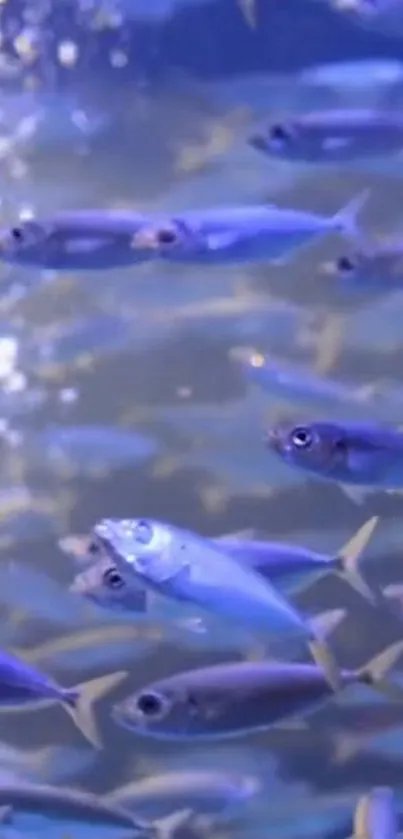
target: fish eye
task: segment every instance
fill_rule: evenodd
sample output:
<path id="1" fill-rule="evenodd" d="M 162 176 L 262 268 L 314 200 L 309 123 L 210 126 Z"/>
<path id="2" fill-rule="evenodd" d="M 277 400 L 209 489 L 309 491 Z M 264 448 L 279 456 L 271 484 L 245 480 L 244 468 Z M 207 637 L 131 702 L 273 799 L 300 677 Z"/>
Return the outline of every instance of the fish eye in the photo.
<path id="1" fill-rule="evenodd" d="M 355 271 L 357 266 L 354 260 L 350 257 L 346 256 L 343 256 L 338 259 L 336 264 L 337 268 L 340 273 L 347 273 L 345 274 L 351 273 Z"/>
<path id="2" fill-rule="evenodd" d="M 97 542 L 93 541 L 89 544 L 89 545 L 87 550 L 89 554 L 94 555 L 96 555 L 100 553 L 100 546 Z"/>
<path id="3" fill-rule="evenodd" d="M 13 227 L 10 232 L 10 234 L 13 240 L 18 243 L 22 242 L 24 238 L 24 232 L 22 228 L 23 227 Z"/>
<path id="4" fill-rule="evenodd" d="M 291 436 L 291 441 L 293 445 L 297 448 L 302 449 L 310 447 L 313 441 L 312 433 L 308 428 L 302 427 L 298 427 L 293 430 Z"/>
<path id="5" fill-rule="evenodd" d="M 177 235 L 175 230 L 168 228 L 164 228 L 159 230 L 157 236 L 158 243 L 162 245 L 169 245 L 174 244 L 177 240 Z"/>
<path id="6" fill-rule="evenodd" d="M 165 701 L 156 693 L 149 691 L 139 695 L 136 702 L 137 708 L 144 717 L 157 717 L 164 713 L 166 705 Z"/>
<path id="7" fill-rule="evenodd" d="M 270 139 L 278 143 L 288 143 L 291 139 L 291 135 L 287 128 L 281 123 L 273 125 L 270 129 L 269 133 L 270 135 Z"/>
<path id="8" fill-rule="evenodd" d="M 140 543 L 144 545 L 148 545 L 151 543 L 153 536 L 153 530 L 151 525 L 145 520 L 141 520 L 135 525 L 133 534 L 135 539 Z"/>
<path id="9" fill-rule="evenodd" d="M 115 567 L 110 567 L 104 572 L 103 577 L 103 581 L 108 588 L 117 589 L 124 587 L 124 581 L 122 577 L 118 571 Z"/>

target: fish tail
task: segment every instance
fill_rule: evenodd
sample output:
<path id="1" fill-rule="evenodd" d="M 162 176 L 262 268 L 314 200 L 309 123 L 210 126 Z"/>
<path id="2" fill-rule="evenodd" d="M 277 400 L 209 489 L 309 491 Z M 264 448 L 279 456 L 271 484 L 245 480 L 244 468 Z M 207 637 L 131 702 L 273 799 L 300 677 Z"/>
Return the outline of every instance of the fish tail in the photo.
<path id="1" fill-rule="evenodd" d="M 177 811 L 165 817 L 152 822 L 152 832 L 156 839 L 174 839 L 178 830 L 189 825 L 193 819 L 195 814 L 189 807 L 185 809 Z"/>
<path id="2" fill-rule="evenodd" d="M 88 742 L 97 749 L 102 749 L 102 743 L 94 713 L 93 706 L 99 699 L 116 686 L 126 677 L 128 671 L 119 671 L 92 679 L 86 682 L 80 684 L 69 690 L 64 699 L 64 706 L 76 725 Z"/>
<path id="3" fill-rule="evenodd" d="M 355 240 L 363 238 L 358 225 L 358 216 L 367 202 L 370 194 L 370 189 L 365 189 L 348 202 L 345 206 L 334 215 L 332 220 L 335 228 L 348 238 Z"/>
<path id="4" fill-rule="evenodd" d="M 341 609 L 327 611 L 309 620 L 309 624 L 312 634 L 308 642 L 309 649 L 317 665 L 322 669 L 329 684 L 334 691 L 338 691 L 341 687 L 341 677 L 339 668 L 336 660 L 329 646 L 326 641 L 326 637 L 331 633 L 345 616 L 346 611 Z"/>
<path id="5" fill-rule="evenodd" d="M 403 653 L 403 640 L 394 643 L 378 654 L 357 671 L 357 681 L 372 687 L 390 700 L 403 702 L 403 687 L 391 681 L 387 677 L 389 672 L 396 664 Z"/>
<path id="6" fill-rule="evenodd" d="M 361 738 L 349 732 L 347 733 L 343 732 L 335 735 L 333 739 L 333 753 L 331 761 L 332 765 L 340 766 L 344 765 L 350 761 L 361 749 Z"/>
<path id="7" fill-rule="evenodd" d="M 370 792 L 361 796 L 358 801 L 355 810 L 353 821 L 353 837 L 373 836 L 374 815 L 382 816 L 382 822 L 386 828 L 388 835 L 397 835 L 398 831 L 397 818 L 395 812 L 395 800 L 393 790 L 387 787 L 374 787 Z"/>
<path id="8" fill-rule="evenodd" d="M 354 589 L 363 597 L 372 604 L 376 605 L 379 599 L 378 593 L 374 592 L 363 577 L 360 571 L 360 565 L 363 552 L 370 540 L 380 518 L 375 515 L 365 523 L 360 528 L 348 542 L 341 548 L 336 559 L 334 568 L 337 574 L 341 577 Z"/>

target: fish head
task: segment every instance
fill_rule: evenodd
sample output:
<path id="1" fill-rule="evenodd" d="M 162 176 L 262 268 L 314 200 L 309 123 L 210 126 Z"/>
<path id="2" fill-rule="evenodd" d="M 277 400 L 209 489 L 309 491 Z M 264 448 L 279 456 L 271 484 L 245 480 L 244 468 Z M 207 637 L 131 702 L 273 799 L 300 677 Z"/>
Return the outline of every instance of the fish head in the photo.
<path id="1" fill-rule="evenodd" d="M 147 606 L 147 600 L 145 591 L 136 580 L 122 575 L 116 565 L 105 555 L 84 571 L 76 575 L 70 589 L 72 593 L 81 596 L 102 608 L 118 612 L 129 613 L 145 613 Z"/>
<path id="2" fill-rule="evenodd" d="M 349 451 L 345 434 L 343 428 L 336 423 L 326 422 L 314 422 L 310 423 L 294 425 L 289 423 L 281 423 L 270 428 L 264 439 L 268 448 L 290 465 L 320 475 L 331 475 L 342 470 L 348 466 Z"/>
<path id="3" fill-rule="evenodd" d="M 333 278 L 346 289 L 356 290 L 365 292 L 390 290 L 391 286 L 401 287 L 403 271 L 403 251 L 400 242 L 396 248 L 379 246 L 367 251 L 357 250 L 348 254 L 343 254 L 333 261 L 327 262 L 322 265 L 322 272 Z"/>
<path id="4" fill-rule="evenodd" d="M 104 519 L 94 528 L 94 533 L 102 542 L 105 551 L 125 576 L 130 573 L 145 583 L 157 586 L 173 577 L 187 565 L 178 544 L 174 529 L 169 525 L 149 519 L 108 520 Z"/>
<path id="5" fill-rule="evenodd" d="M 12 227 L 3 229 L 0 233 L 0 259 L 11 264 L 28 265 L 35 265 L 42 266 L 46 264 L 49 250 L 51 231 L 49 226 L 34 220 L 21 221 Z"/>
<path id="6" fill-rule="evenodd" d="M 291 159 L 300 157 L 300 146 L 301 140 L 297 126 L 292 120 L 286 120 L 280 121 L 276 121 L 269 125 L 264 131 L 258 132 L 250 137 L 248 143 L 256 150 L 272 156 L 284 159 Z"/>
<path id="7" fill-rule="evenodd" d="M 173 258 L 192 254 L 194 250 L 198 250 L 202 244 L 198 232 L 187 222 L 178 218 L 170 218 L 159 223 L 145 225 L 137 230 L 132 239 L 131 244 L 132 249 L 146 255 L 152 254 L 157 258 Z"/>
<path id="8" fill-rule="evenodd" d="M 227 714 L 227 699 L 218 691 L 216 696 L 215 691 L 198 683 L 194 684 L 190 674 L 178 674 L 147 686 L 123 700 L 115 704 L 112 714 L 115 721 L 122 726 L 141 734 L 167 739 L 184 739 L 207 736 L 216 729 L 220 732 L 220 720 Z"/>

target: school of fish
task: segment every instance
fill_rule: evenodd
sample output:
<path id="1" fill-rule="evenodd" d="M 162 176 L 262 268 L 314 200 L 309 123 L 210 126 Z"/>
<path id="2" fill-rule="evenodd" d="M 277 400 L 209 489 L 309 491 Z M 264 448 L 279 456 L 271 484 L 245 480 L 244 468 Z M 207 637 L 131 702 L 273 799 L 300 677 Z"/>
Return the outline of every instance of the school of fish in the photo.
<path id="1" fill-rule="evenodd" d="M 388 380 L 341 382 L 331 372 L 346 335 L 325 298 L 324 328 L 298 303 L 292 306 L 254 291 L 227 296 L 225 279 L 249 267 L 277 271 L 285 284 L 289 267 L 334 239 L 338 248 L 316 266 L 329 291 L 357 303 L 356 341 L 377 347 L 377 307 L 403 290 L 403 235 L 397 230 L 381 237 L 368 231 L 363 220 L 375 199 L 369 187 L 355 189 L 353 176 L 401 171 L 403 62 L 358 60 L 307 68 L 293 80 L 282 78 L 266 97 L 268 116 L 241 121 L 237 137 L 239 159 L 225 150 L 219 162 L 234 176 L 227 200 L 218 167 L 213 171 L 220 202 L 182 200 L 199 192 L 186 184 L 178 202 L 156 201 L 139 208 L 62 203 L 56 189 L 38 211 L 0 213 L 0 444 L 3 462 L 0 489 L 0 604 L 3 632 L 0 650 L 0 770 L 0 839 L 204 839 L 251 836 L 254 813 L 263 812 L 268 835 L 310 835 L 316 815 L 335 830 L 333 807 L 341 814 L 344 839 L 398 839 L 401 759 L 396 732 L 403 724 L 403 580 L 384 582 L 380 560 L 371 574 L 366 561 L 381 528 L 384 496 L 403 494 L 403 393 Z M 127 506 L 104 511 L 78 534 L 69 529 L 69 487 L 137 469 L 161 482 L 178 468 L 210 470 L 225 478 L 219 487 L 204 486 L 206 509 L 224 509 L 231 485 L 262 495 L 269 506 L 271 491 L 297 485 L 340 489 L 362 521 L 337 547 L 308 547 L 312 535 L 289 542 L 258 533 L 253 521 L 233 532 L 206 535 L 190 524 L 160 520 L 161 505 L 128 493 Z M 191 403 L 192 381 L 156 408 L 140 405 L 120 424 L 91 417 L 85 402 L 87 369 L 130 350 L 143 353 L 176 336 L 176 329 L 229 342 L 228 363 L 240 387 L 248 388 L 249 401 Z M 395 787 L 375 783 L 349 796 L 332 795 L 308 802 L 296 787 L 282 813 L 271 766 L 259 737 L 268 732 L 308 740 L 322 724 L 333 771 L 374 750 L 375 760 L 396 760 Z M 43 97 L 40 115 L 10 129 L 8 147 L 14 165 L 32 137 L 45 154 L 62 144 L 102 142 L 114 122 L 99 111 L 90 116 L 64 95 Z M 259 181 L 342 171 L 351 177 L 351 191 L 336 207 L 322 211 L 251 199 L 242 182 L 243 154 L 259 167 Z M 173 15 L 204 6 L 206 0 L 82 0 L 76 3 L 78 20 L 96 29 L 100 20 L 137 20 L 163 26 Z M 345 595 L 366 607 L 373 621 L 391 622 L 395 637 L 379 648 L 371 632 L 372 656 L 345 666 L 333 640 L 351 614 L 341 598 Z M 336 16 L 388 37 L 403 38 L 403 0 L 324 0 Z M 134 752 L 133 776 L 124 784 L 116 761 L 108 762 L 108 727 Z M 321 580 L 337 601 L 316 613 L 298 600 Z M 34 748 L 36 712 L 54 709 L 53 741 Z M 81 775 L 95 771 L 100 754 L 108 770 L 108 791 L 96 794 L 81 784 Z M 163 651 L 156 674 L 153 659 L 168 644 L 185 655 L 186 667 L 166 670 Z M 258 2 L 237 0 L 239 15 L 251 32 L 259 30 Z M 40 297 L 56 320 L 30 324 L 23 311 Z M 374 305 L 374 334 L 359 336 L 359 307 Z M 40 568 L 41 540 L 52 538 L 56 574 Z M 314 366 L 281 359 L 294 340 L 303 359 L 306 347 L 317 357 Z M 4 92 L 5 104 L 25 113 L 32 100 L 29 87 L 21 96 Z M 32 645 L 22 631 L 29 620 L 54 634 Z M 252 762 L 226 747 L 256 734 Z M 86 287 L 75 318 L 62 296 L 81 284 Z M 63 710 L 71 734 L 80 738 L 80 746 L 57 741 Z M 160 435 L 179 443 L 177 459 L 166 457 Z M 384 539 L 401 552 L 401 533 L 398 521 Z M 214 364 L 202 359 L 203 375 L 221 387 Z M 164 275 L 166 300 L 153 291 L 154 272 Z M 131 380 L 115 381 L 119 391 L 136 390 L 136 369 Z M 269 332 L 275 352 L 259 351 L 260 337 Z M 72 369 L 83 375 L 80 393 L 69 382 Z M 27 738 L 26 749 L 8 742 L 14 732 Z M 52 10 L 51 2 L 35 12 L 41 24 Z M 361 511 L 370 499 L 381 504 L 366 517 Z M 151 758 L 142 762 L 144 738 L 151 742 Z M 375 740 L 390 735 L 395 744 L 377 748 Z M 306 812 L 311 821 L 298 833 L 296 823 Z M 108 376 L 101 387 L 105 404 L 109 402 Z M 391 323 L 379 341 L 394 340 Z M 188 279 L 198 290 L 182 293 Z M 158 746 L 168 763 L 158 766 Z M 237 96 L 223 85 L 222 98 Z M 74 681 L 63 670 L 83 673 Z"/>

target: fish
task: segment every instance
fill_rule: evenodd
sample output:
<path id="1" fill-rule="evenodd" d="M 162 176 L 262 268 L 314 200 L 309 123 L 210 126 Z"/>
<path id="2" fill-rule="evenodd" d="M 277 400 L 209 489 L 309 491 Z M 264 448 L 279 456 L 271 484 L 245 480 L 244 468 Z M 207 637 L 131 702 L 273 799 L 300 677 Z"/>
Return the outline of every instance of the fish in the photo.
<path id="1" fill-rule="evenodd" d="M 352 839 L 396 839 L 399 834 L 399 826 L 394 793 L 392 789 L 387 787 L 375 787 L 368 793 L 361 796 L 357 804 L 354 815 Z"/>
<path id="2" fill-rule="evenodd" d="M 310 408 L 315 407 L 315 411 L 326 411 L 334 413 L 347 414 L 364 418 L 372 406 L 373 387 L 368 383 L 355 388 L 311 371 L 299 365 L 290 365 L 255 352 L 251 354 L 238 352 L 237 356 L 243 373 L 247 381 L 258 386 L 271 397 L 277 396 L 280 400 L 298 404 L 303 408 Z"/>
<path id="3" fill-rule="evenodd" d="M 345 14 L 354 23 L 359 24 L 380 34 L 386 35 L 394 38 L 403 36 L 402 13 L 402 0 L 330 0 L 332 8 Z"/>
<path id="4" fill-rule="evenodd" d="M 98 700 L 106 693 L 122 682 L 126 675 L 126 671 L 120 671 L 93 679 L 71 688 L 65 688 L 43 673 L 11 653 L 3 649 L 0 654 L 0 709 L 4 711 L 24 707 L 36 707 L 55 702 L 60 703 L 65 709 L 85 738 L 96 748 L 102 748 L 92 706 Z"/>
<path id="5" fill-rule="evenodd" d="M 21 778 L 27 781 L 39 783 L 65 783 L 67 779 L 75 779 L 83 773 L 93 770 L 97 754 L 93 749 L 85 749 L 68 746 L 46 746 L 35 749 L 17 749 L 5 743 L 0 743 L 0 782 L 5 773 Z"/>
<path id="6" fill-rule="evenodd" d="M 152 222 L 146 216 L 134 212 L 114 210 L 78 210 L 74 211 L 56 213 L 47 217 L 21 220 L 11 227 L 0 230 L 0 260 L 8 264 L 63 271 L 86 270 L 103 270 L 118 267 L 125 267 L 144 262 L 150 259 L 150 249 L 133 248 L 132 243 L 136 233 Z M 348 218 L 340 221 L 347 224 Z"/>
<path id="7" fill-rule="evenodd" d="M 250 568 L 241 565 L 215 543 L 190 531 L 149 519 L 132 519 L 124 520 L 102 519 L 93 528 L 92 537 L 99 541 L 114 561 L 122 575 L 129 579 L 133 576 L 151 589 L 170 599 L 198 607 L 238 626 L 243 624 L 250 632 L 261 634 L 265 641 L 305 641 L 313 657 L 323 666 L 330 684 L 336 689 L 339 681 L 337 665 L 325 640 L 325 631 L 319 632 L 313 619 L 302 617 L 270 583 Z"/>
<path id="8" fill-rule="evenodd" d="M 161 818 L 183 807 L 187 807 L 199 815 L 228 815 L 233 813 L 236 808 L 244 806 L 255 797 L 262 785 L 255 776 L 234 772 L 236 771 L 204 770 L 172 771 L 133 781 L 109 793 L 102 799 L 107 802 L 115 803 L 129 810 L 134 809 L 136 813 L 145 818 Z"/>
<path id="9" fill-rule="evenodd" d="M 37 431 L 28 431 L 22 438 L 19 451 L 26 459 L 27 464 L 32 468 L 44 469 L 66 478 L 83 475 L 96 477 L 105 473 L 110 469 L 134 463 L 138 465 L 146 462 L 157 454 L 160 445 L 151 437 L 137 431 L 117 427 L 86 424 L 88 425 L 48 425 Z"/>
<path id="10" fill-rule="evenodd" d="M 344 237 L 354 240 L 363 238 L 362 232 L 358 230 L 357 218 L 369 198 L 369 190 L 364 190 L 331 217 L 292 209 L 279 208 L 274 205 L 234 206 L 189 211 L 173 216 L 166 222 L 157 220 L 139 228 L 133 238 L 132 247 L 143 254 L 146 250 L 156 259 L 197 264 L 240 264 L 261 261 L 279 261 L 287 258 L 290 254 L 327 234 L 338 233 Z"/>
<path id="11" fill-rule="evenodd" d="M 343 579 L 362 596 L 372 603 L 377 603 L 378 599 L 360 573 L 361 554 L 370 540 L 380 518 L 373 517 L 366 522 L 342 548 L 333 555 L 323 554 L 300 546 L 278 542 L 245 539 L 242 535 L 223 536 L 213 540 L 240 563 L 252 567 L 284 593 L 307 586 L 329 572 L 335 573 Z"/>
<path id="12" fill-rule="evenodd" d="M 341 163 L 361 160 L 373 157 L 396 154 L 403 149 L 403 119 L 399 112 L 374 109 L 334 109 L 291 115 L 282 121 L 275 121 L 262 130 L 250 136 L 249 143 L 254 149 L 267 155 L 285 160 L 318 164 Z"/>
<path id="13" fill-rule="evenodd" d="M 403 239 L 398 236 L 367 244 L 366 248 L 357 248 L 353 251 L 341 254 L 334 260 L 323 263 L 320 272 L 334 280 L 343 291 L 359 294 L 364 296 L 390 294 L 403 289 Z"/>
<path id="14" fill-rule="evenodd" d="M 326 703 L 334 695 L 324 675 L 322 668 L 310 663 L 281 663 L 270 660 L 219 664 L 178 673 L 150 684 L 114 705 L 112 715 L 115 722 L 136 733 L 168 740 L 191 740 L 233 737 L 254 731 L 261 731 L 276 725 L 281 728 L 304 727 L 304 721 L 299 725 L 302 715 L 307 715 Z M 403 689 L 388 680 L 387 675 L 403 653 L 403 641 L 397 641 L 357 670 L 340 670 L 340 689 L 359 684 L 363 684 L 399 701 L 403 701 Z"/>
<path id="15" fill-rule="evenodd" d="M 137 818 L 129 812 L 91 793 L 43 784 L 37 784 L 10 779 L 0 780 L 0 824 L 12 826 L 28 835 L 44 835 L 52 837 L 60 837 L 62 829 L 71 830 L 72 835 L 87 837 L 115 837 L 119 830 L 126 830 L 129 837 L 152 835 L 159 835 L 159 830 Z"/>
<path id="16" fill-rule="evenodd" d="M 377 489 L 392 490 L 403 490 L 403 433 L 395 429 L 375 423 L 341 423 L 325 421 L 298 424 L 280 423 L 271 427 L 265 437 L 266 446 L 290 466 L 323 480 L 339 484 L 347 495 L 357 503 L 362 503 L 367 495 Z"/>
<path id="17" fill-rule="evenodd" d="M 116 564 L 112 563 L 108 556 L 101 556 L 98 560 L 83 571 L 77 574 L 69 588 L 70 593 L 82 596 L 94 603 L 114 611 L 132 614 L 145 615 L 147 611 L 147 592 L 143 585 L 136 580 L 126 580 L 121 574 Z M 92 542 L 88 547 L 91 551 Z"/>
<path id="18" fill-rule="evenodd" d="M 376 107 L 382 110 L 382 104 L 402 91 L 403 83 L 403 63 L 398 60 L 385 58 L 375 59 L 368 58 L 349 61 L 337 61 L 314 65 L 303 69 L 297 76 L 297 84 L 304 95 L 308 91 L 314 100 L 322 94 L 325 107 L 333 99 L 344 104 Z"/>

